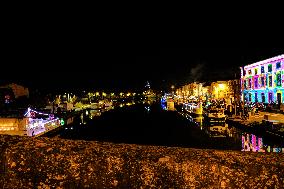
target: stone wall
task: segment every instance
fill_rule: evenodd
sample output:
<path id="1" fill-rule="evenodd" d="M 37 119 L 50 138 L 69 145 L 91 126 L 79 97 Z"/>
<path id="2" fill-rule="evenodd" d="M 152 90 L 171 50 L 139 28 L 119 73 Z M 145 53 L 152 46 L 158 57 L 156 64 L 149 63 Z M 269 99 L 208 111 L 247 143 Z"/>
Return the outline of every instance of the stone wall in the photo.
<path id="1" fill-rule="evenodd" d="M 116 144 L 82 141 L 74 141 L 58 139 L 52 139 L 41 137 L 35 138 L 0 135 L 0 158 L 1 170 L 0 183 L 3 188 L 283 188 L 284 184 L 284 154 L 280 154 L 270 153 L 270 154 L 247 152 L 224 151 L 153 146 L 144 146 L 124 144 Z"/>

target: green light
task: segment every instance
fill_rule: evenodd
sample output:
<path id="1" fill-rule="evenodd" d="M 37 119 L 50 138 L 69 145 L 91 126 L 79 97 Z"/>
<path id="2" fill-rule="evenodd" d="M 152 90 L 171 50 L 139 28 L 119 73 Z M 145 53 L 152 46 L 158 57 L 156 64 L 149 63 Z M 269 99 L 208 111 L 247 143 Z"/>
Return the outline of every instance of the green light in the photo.
<path id="1" fill-rule="evenodd" d="M 62 125 L 66 124 L 65 123 L 65 122 L 62 118 L 60 121 L 61 126 Z"/>

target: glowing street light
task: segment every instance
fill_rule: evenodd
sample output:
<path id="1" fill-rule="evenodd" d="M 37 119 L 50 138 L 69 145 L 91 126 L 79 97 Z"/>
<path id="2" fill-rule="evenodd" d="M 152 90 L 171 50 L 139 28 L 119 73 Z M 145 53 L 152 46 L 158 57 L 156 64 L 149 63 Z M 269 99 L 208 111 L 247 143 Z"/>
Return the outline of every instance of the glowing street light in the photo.
<path id="1" fill-rule="evenodd" d="M 218 84 L 218 88 L 221 90 L 224 90 L 226 86 L 225 84 Z"/>

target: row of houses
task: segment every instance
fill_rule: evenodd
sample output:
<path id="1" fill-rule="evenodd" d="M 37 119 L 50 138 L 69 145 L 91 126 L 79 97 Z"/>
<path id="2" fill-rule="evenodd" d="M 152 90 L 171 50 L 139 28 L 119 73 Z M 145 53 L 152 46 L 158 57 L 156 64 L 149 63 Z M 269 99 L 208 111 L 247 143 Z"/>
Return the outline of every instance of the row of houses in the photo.
<path id="1" fill-rule="evenodd" d="M 196 82 L 187 84 L 179 88 L 175 91 L 176 95 L 183 99 L 189 100 L 189 99 L 210 100 L 214 99 L 217 100 L 221 100 L 225 99 L 228 103 L 232 103 L 236 101 L 240 101 L 241 97 L 241 93 L 240 80 L 238 79 L 233 79 L 235 80 L 219 81 L 212 82 L 209 84 L 202 83 L 198 83 Z"/>
<path id="2" fill-rule="evenodd" d="M 279 104 L 284 103 L 284 54 L 241 67 L 240 68 L 240 78 L 238 79 L 223 81 L 218 81 L 205 85 L 205 83 L 196 83 L 196 82 L 187 84 L 179 88 L 175 91 L 176 95 L 177 95 L 183 99 L 186 99 L 194 97 L 204 100 L 205 99 L 224 99 L 228 102 L 241 101 L 248 102 L 275 103 Z"/>

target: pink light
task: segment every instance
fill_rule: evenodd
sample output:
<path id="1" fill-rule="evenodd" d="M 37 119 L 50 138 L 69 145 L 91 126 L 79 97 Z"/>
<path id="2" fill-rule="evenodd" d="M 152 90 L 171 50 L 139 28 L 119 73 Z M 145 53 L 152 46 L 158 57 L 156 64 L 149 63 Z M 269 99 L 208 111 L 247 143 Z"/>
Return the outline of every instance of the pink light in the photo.
<path id="1" fill-rule="evenodd" d="M 262 138 L 258 138 L 258 143 L 259 149 L 260 151 L 263 147 L 263 145 Z"/>
<path id="2" fill-rule="evenodd" d="M 253 150 L 252 148 L 253 152 L 256 152 L 256 136 L 254 135 L 252 135 L 252 146 Z"/>
<path id="3" fill-rule="evenodd" d="M 245 138 L 242 134 L 242 148 L 244 152 L 245 146 Z"/>
<path id="4" fill-rule="evenodd" d="M 254 69 L 256 67 L 261 66 L 265 64 L 271 63 L 277 61 L 282 60 L 283 63 L 284 55 L 284 54 L 277 56 L 264 60 L 248 65 L 244 67 L 245 70 L 250 69 Z"/>

